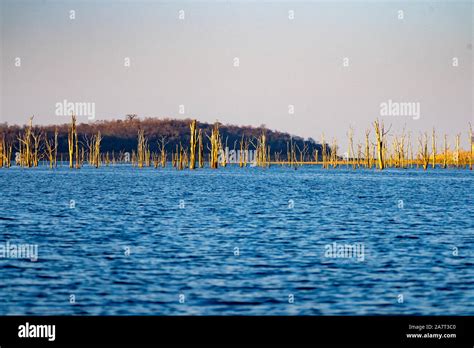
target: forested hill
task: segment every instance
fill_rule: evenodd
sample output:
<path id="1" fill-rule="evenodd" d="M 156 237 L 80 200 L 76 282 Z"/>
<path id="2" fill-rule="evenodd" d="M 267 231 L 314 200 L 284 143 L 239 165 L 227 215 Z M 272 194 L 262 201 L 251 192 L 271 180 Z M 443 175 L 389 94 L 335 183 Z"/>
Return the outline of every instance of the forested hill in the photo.
<path id="1" fill-rule="evenodd" d="M 185 120 L 152 118 L 128 118 L 124 120 L 100 121 L 78 124 L 77 128 L 79 140 L 84 142 L 93 135 L 100 131 L 103 138 L 101 145 L 101 152 L 108 152 L 131 151 L 137 149 L 137 134 L 139 130 L 143 130 L 151 151 L 157 151 L 157 143 L 162 137 L 166 137 L 166 147 L 170 152 L 180 143 L 184 146 L 189 146 L 190 136 L 190 119 Z M 310 139 L 306 140 L 300 137 L 276 131 L 269 130 L 264 127 L 239 126 L 219 124 L 219 129 L 224 147 L 226 142 L 229 149 L 239 149 L 242 136 L 256 143 L 255 138 L 259 136 L 264 132 L 273 157 L 274 153 L 281 153 L 280 158 L 286 160 L 287 144 L 291 141 L 301 150 L 305 150 L 307 160 L 313 159 L 314 152 L 318 149 L 318 154 L 321 155 L 321 145 Z M 34 126 L 35 131 L 44 134 L 51 139 L 54 135 L 55 128 L 58 128 L 58 153 L 67 153 L 67 141 L 68 123 L 56 126 Z M 0 124 L 0 135 L 4 134 L 6 139 L 16 144 L 18 134 L 23 132 L 26 126 L 22 127 L 15 125 Z M 203 133 L 204 151 L 208 153 L 209 140 L 206 135 L 210 135 L 213 124 L 198 121 L 197 126 Z M 254 148 L 250 144 L 250 149 Z"/>

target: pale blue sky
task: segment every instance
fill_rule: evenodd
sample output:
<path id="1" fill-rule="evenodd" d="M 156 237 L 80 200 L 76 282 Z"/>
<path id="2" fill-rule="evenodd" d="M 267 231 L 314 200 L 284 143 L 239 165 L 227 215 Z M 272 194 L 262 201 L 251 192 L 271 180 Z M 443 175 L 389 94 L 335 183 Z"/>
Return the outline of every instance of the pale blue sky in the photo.
<path id="1" fill-rule="evenodd" d="M 435 126 L 439 132 L 451 135 L 461 132 L 465 138 L 468 122 L 473 121 L 472 36 L 473 7 L 471 1 L 442 2 L 422 1 L 398 2 L 350 1 L 334 2 L 168 1 L 20 1 L 0 0 L 2 4 L 1 95 L 0 122 L 24 124 L 33 113 L 37 123 L 63 123 L 65 118 L 54 115 L 55 104 L 63 100 L 96 103 L 97 119 L 122 118 L 128 113 L 150 116 L 182 118 L 195 117 L 203 121 L 250 125 L 266 124 L 270 128 L 319 139 L 323 131 L 327 138 L 344 138 L 349 125 L 353 125 L 358 136 L 379 115 L 380 103 L 389 100 L 421 103 L 421 118 L 385 116 L 384 120 L 396 132 L 404 127 L 415 134 Z M 123 67 L 124 57 L 131 57 L 131 68 Z M 76 10 L 76 20 L 69 20 L 69 10 Z M 288 20 L 288 10 L 295 10 L 295 20 Z M 21 57 L 22 67 L 14 67 L 15 57 Z M 185 20 L 178 20 L 179 9 L 185 10 Z M 233 67 L 233 57 L 239 57 L 240 67 Z M 459 67 L 452 67 L 452 57 L 458 57 Z M 404 20 L 398 20 L 398 10 L 404 10 Z M 349 67 L 342 66 L 344 56 L 349 58 Z M 178 114 L 181 103 L 185 106 L 185 115 Z M 295 109 L 293 116 L 288 113 L 290 103 Z"/>

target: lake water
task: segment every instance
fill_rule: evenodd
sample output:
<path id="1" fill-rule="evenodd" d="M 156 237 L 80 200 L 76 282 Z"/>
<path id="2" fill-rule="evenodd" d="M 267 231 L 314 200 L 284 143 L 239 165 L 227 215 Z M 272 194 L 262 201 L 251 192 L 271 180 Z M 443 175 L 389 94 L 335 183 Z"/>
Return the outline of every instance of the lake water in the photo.
<path id="1" fill-rule="evenodd" d="M 0 245 L 37 244 L 38 261 L 8 257 L 0 258 L 0 315 L 46 315 L 79 314 L 104 315 L 366 315 L 373 314 L 474 315 L 474 215 L 473 172 L 466 170 L 387 170 L 382 172 L 341 168 L 326 170 L 316 167 L 301 167 L 297 170 L 274 166 L 269 169 L 228 167 L 215 170 L 178 171 L 171 169 L 136 168 L 121 165 L 113 167 L 86 168 L 76 171 L 65 167 L 52 171 L 46 168 L 26 169 L 0 169 Z M 326 254 L 334 246 L 358 246 L 358 254 Z"/>

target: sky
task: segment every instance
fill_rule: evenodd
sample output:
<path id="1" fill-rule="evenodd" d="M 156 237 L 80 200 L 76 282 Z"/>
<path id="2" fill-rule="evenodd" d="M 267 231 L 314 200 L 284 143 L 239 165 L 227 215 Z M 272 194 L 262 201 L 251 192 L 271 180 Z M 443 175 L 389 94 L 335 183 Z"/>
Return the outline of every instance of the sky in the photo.
<path id="1" fill-rule="evenodd" d="M 260 126 L 318 140 L 325 134 L 327 140 L 337 138 L 343 146 L 348 128 L 353 126 L 356 137 L 362 139 L 365 130 L 378 117 L 395 133 L 411 132 L 415 138 L 422 131 L 430 131 L 434 126 L 439 134 L 447 133 L 451 138 L 462 132 L 463 143 L 467 143 L 468 122 L 473 122 L 473 1 L 386 1 L 304 1 L 37 1 L 0 0 L 1 39 L 0 70 L 0 122 L 24 125 L 32 114 L 36 124 L 56 124 L 68 122 L 68 115 L 57 113 L 57 104 L 65 101 L 94 105 L 95 117 L 79 116 L 79 122 L 120 119 L 131 113 L 144 117 L 196 118 L 201 121 Z M 381 114 L 382 104 L 418 106 L 419 114 L 409 111 Z"/>

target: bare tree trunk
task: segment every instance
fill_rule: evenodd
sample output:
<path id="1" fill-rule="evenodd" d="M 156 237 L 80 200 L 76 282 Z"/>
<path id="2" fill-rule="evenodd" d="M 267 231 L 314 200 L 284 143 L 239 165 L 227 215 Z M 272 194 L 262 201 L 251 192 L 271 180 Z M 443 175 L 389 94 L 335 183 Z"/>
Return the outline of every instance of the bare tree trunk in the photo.
<path id="1" fill-rule="evenodd" d="M 376 120 L 373 125 L 375 130 L 376 136 L 376 137 L 378 164 L 379 169 L 382 170 L 385 168 L 385 153 L 386 151 L 384 149 L 385 145 L 384 140 L 384 136 L 389 132 L 385 133 L 383 122 L 380 124 L 378 120 Z"/>
<path id="2" fill-rule="evenodd" d="M 73 168 L 74 152 L 74 147 L 75 143 L 74 140 L 74 136 L 76 133 L 76 116 L 72 114 L 71 119 L 71 126 L 68 133 L 68 140 L 69 160 L 69 168 Z"/>
<path id="3" fill-rule="evenodd" d="M 196 155 L 197 137 L 196 120 L 193 120 L 190 125 L 190 133 L 191 131 L 190 138 L 190 158 L 189 169 L 191 170 L 195 169 Z"/>

